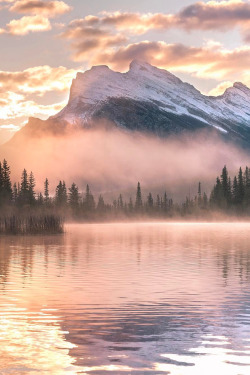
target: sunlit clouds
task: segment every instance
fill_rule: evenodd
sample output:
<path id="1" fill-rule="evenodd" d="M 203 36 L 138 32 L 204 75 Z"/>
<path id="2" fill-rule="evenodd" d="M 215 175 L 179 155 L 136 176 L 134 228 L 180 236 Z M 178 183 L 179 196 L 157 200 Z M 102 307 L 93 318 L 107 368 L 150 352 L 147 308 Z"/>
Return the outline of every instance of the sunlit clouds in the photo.
<path id="1" fill-rule="evenodd" d="M 1 103 L 0 112 L 0 120 L 5 120 L 28 117 L 39 116 L 45 116 L 47 117 L 56 113 L 62 109 L 66 104 L 66 102 L 59 103 L 48 105 L 39 104 L 32 100 L 27 100 L 26 96 L 16 94 L 11 92 L 8 92 L 4 94 L 0 94 L 0 105 Z"/>
<path id="2" fill-rule="evenodd" d="M 8 124 L 4 125 L 0 125 L 0 129 L 3 130 L 1 129 L 6 129 L 10 131 L 16 131 L 20 129 L 20 127 L 16 125 L 12 124 Z"/>
<path id="3" fill-rule="evenodd" d="M 22 128 L 27 122 L 29 117 L 37 117 L 43 119 L 45 119 L 57 113 L 66 105 L 66 101 L 48 105 L 40 104 L 36 101 L 27 99 L 24 95 L 16 94 L 12 92 L 8 92 L 6 93 L 0 93 L 0 144 L 9 139 L 14 133 Z"/>
<path id="4" fill-rule="evenodd" d="M 117 42 L 112 36 L 105 34 L 96 35 L 90 39 L 85 38 L 82 42 L 78 30 L 74 35 L 74 42 L 72 45 L 74 49 L 74 60 L 81 61 L 90 62 L 90 65 L 106 64 L 117 70 L 126 71 L 132 59 L 137 59 L 144 60 L 156 66 L 170 70 L 174 72 L 186 72 L 201 78 L 220 80 L 241 80 L 247 84 L 250 83 L 248 74 L 250 63 L 250 46 L 245 46 L 233 49 L 227 49 L 220 45 L 216 45 L 213 43 L 205 43 L 200 47 L 189 46 L 179 43 L 169 44 L 163 41 L 143 41 L 135 43 L 129 43 L 125 45 L 120 45 L 122 39 L 121 35 Z M 67 37 L 71 38 L 72 33 L 70 32 Z"/>
<path id="5" fill-rule="evenodd" d="M 106 64 L 115 69 L 125 71 L 131 60 L 136 59 L 146 60 L 152 64 L 177 72 L 182 72 L 192 74 L 200 78 L 211 79 L 219 81 L 226 80 L 226 81 L 243 80 L 247 85 L 249 81 L 247 75 L 249 64 L 250 49 L 247 43 L 234 48 L 228 48 L 215 40 L 203 39 L 200 45 L 186 44 L 182 42 L 175 42 L 171 43 L 164 40 L 166 34 L 161 33 L 174 28 L 185 32 L 214 31 L 224 33 L 235 29 L 239 30 L 245 42 L 249 38 L 250 16 L 250 3 L 239 0 L 221 1 L 198 2 L 184 8 L 175 14 L 155 13 L 103 12 L 97 15 L 89 15 L 81 19 L 71 21 L 60 36 L 69 41 L 72 53 L 72 58 L 76 61 L 85 62 L 88 66 L 100 64 Z M 152 40 L 151 32 L 158 32 L 156 40 Z"/>
<path id="6" fill-rule="evenodd" d="M 233 82 L 229 81 L 225 81 L 225 82 L 220 83 L 218 86 L 213 89 L 209 91 L 208 95 L 214 96 L 218 96 L 223 94 L 227 88 L 228 88 L 233 86 Z"/>
<path id="7" fill-rule="evenodd" d="M 66 101 L 47 105 L 38 103 L 38 99 L 35 97 L 41 97 L 50 92 L 63 92 L 67 93 L 69 89 L 72 80 L 75 75 L 75 71 L 72 69 L 67 70 L 65 67 L 52 68 L 48 66 L 41 66 L 28 69 L 22 72 L 8 72 L 0 71 L 0 121 L 12 119 L 20 117 L 20 118 L 32 116 L 49 116 L 54 114 L 61 109 L 66 103 Z"/>
<path id="8" fill-rule="evenodd" d="M 219 2 L 213 1 L 206 2 L 199 2 L 184 8 L 175 14 L 153 13 L 138 13 L 122 12 L 118 11 L 114 12 L 103 12 L 97 16 L 89 15 L 84 18 L 72 21 L 68 27 L 64 34 L 67 38 L 93 37 L 102 32 L 107 33 L 112 27 L 114 33 L 123 31 L 132 35 L 139 35 L 144 34 L 150 31 L 161 30 L 167 30 L 171 28 L 183 29 L 188 31 L 199 30 L 214 30 L 222 32 L 229 31 L 233 28 L 238 27 L 242 33 L 245 39 L 249 39 L 250 27 L 250 3 L 239 0 L 220 1 Z"/>
<path id="9" fill-rule="evenodd" d="M 25 16 L 20 19 L 14 20 L 12 20 L 8 23 L 4 29 L 0 29 L 0 34 L 7 33 L 13 35 L 25 35 L 29 33 L 30 32 L 36 32 L 47 31 L 51 29 L 51 25 L 49 20 L 47 18 L 40 16 Z"/>
<path id="10" fill-rule="evenodd" d="M 204 2 L 197 2 L 184 8 L 175 14 L 153 13 L 127 13 L 118 11 L 116 12 L 104 12 L 98 16 L 87 16 L 82 21 L 85 26 L 94 26 L 98 27 L 113 26 L 117 29 L 128 31 L 133 34 L 141 34 L 157 29 L 162 30 L 172 28 L 182 28 L 189 31 L 194 30 L 218 30 L 222 31 L 229 30 L 234 27 L 238 27 L 242 30 L 243 34 L 249 32 L 250 28 L 250 4 L 240 0 L 230 0 L 218 2 L 214 1 Z"/>
<path id="11" fill-rule="evenodd" d="M 37 14 L 51 18 L 60 15 L 64 14 L 70 11 L 72 9 L 69 5 L 62 1 L 53 1 L 31 0 L 20 0 L 18 1 L 17 1 L 11 6 L 10 11 L 22 14 L 26 14 L 37 15 Z"/>
<path id="12" fill-rule="evenodd" d="M 18 72 L 14 72 L 0 71 L 0 92 L 11 91 L 15 91 L 23 93 L 35 93 L 41 95 L 47 92 L 55 90 L 56 91 L 68 91 L 70 87 L 71 82 L 77 72 L 73 69 L 68 69 L 64 67 L 60 66 L 58 68 L 54 68 L 49 66 L 37 66 L 39 67 L 30 68 L 23 71 Z"/>
<path id="13" fill-rule="evenodd" d="M 60 111 L 66 104 L 66 99 L 59 102 L 48 104 L 41 103 L 41 99 L 47 94 L 55 92 L 62 93 L 67 97 L 71 82 L 76 73 L 74 69 L 67 69 L 64 67 L 53 68 L 48 66 L 40 66 L 17 72 L 12 72 L 0 71 L 0 138 L 2 129 L 13 131 L 13 128 L 1 127 L 1 122 L 11 121 L 20 119 L 21 123 L 29 117 L 34 117 L 46 118 Z"/>
<path id="14" fill-rule="evenodd" d="M 10 12 L 15 13 L 23 14 L 24 16 L 18 19 L 12 19 L 5 27 L 0 29 L 0 34 L 6 33 L 13 35 L 25 35 L 31 32 L 42 32 L 51 30 L 52 27 L 49 18 L 53 18 L 60 15 L 64 14 L 70 11 L 71 7 L 62 1 L 53 1 L 31 0 L 20 0 L 18 1 L 10 1 L 11 5 L 8 9 Z"/>

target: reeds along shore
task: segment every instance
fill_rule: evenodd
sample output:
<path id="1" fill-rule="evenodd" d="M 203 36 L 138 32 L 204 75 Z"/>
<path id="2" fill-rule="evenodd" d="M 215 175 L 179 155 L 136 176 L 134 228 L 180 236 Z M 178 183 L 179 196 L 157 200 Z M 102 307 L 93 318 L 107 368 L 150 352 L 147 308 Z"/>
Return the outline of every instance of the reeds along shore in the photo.
<path id="1" fill-rule="evenodd" d="M 32 216 L 33 215 L 25 216 L 21 216 L 11 215 L 13 216 L 0 217 L 0 234 L 12 234 L 16 235 L 21 234 L 21 235 L 34 234 L 59 234 L 64 232 L 64 224 L 63 219 L 58 216 L 54 215 L 50 215 Z"/>

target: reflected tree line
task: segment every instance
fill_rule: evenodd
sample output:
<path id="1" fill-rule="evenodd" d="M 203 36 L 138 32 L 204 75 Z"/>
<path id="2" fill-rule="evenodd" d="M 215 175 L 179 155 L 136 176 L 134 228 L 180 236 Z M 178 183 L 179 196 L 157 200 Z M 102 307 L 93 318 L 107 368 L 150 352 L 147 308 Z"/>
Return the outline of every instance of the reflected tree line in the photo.
<path id="1" fill-rule="evenodd" d="M 155 197 L 150 191 L 144 200 L 140 183 L 138 182 L 135 195 L 127 200 L 121 194 L 111 203 L 104 202 L 104 197 L 101 195 L 96 199 L 91 192 L 88 184 L 84 193 L 81 193 L 78 186 L 73 182 L 68 189 L 65 182 L 60 180 L 55 190 L 51 195 L 49 180 L 45 179 L 43 193 L 37 193 L 35 189 L 36 186 L 34 174 L 24 169 L 21 176 L 21 180 L 17 183 L 12 183 L 11 178 L 11 170 L 6 160 L 0 163 L 0 208 L 3 213 L 10 212 L 29 212 L 33 210 L 35 212 L 57 213 L 65 217 L 72 218 L 79 220 L 91 220 L 146 217 L 164 218 L 197 216 L 198 217 L 205 217 L 210 215 L 214 212 L 219 212 L 227 214 L 248 215 L 250 212 L 250 171 L 247 166 L 243 172 L 241 166 L 238 173 L 232 180 L 225 165 L 222 170 L 221 175 L 216 178 L 215 185 L 210 193 L 202 192 L 202 187 L 200 181 L 198 184 L 197 193 L 194 197 L 187 196 L 183 203 L 175 203 L 172 198 L 169 198 L 166 192 L 162 195 L 158 194 Z"/>
<path id="2" fill-rule="evenodd" d="M 23 282 L 34 274 L 33 266 L 36 264 L 35 257 L 40 257 L 39 261 L 44 268 L 47 275 L 49 263 L 55 264 L 59 274 L 65 273 L 65 269 L 69 267 L 72 269 L 86 267 L 94 262 L 97 256 L 100 261 L 100 254 L 97 252 L 100 246 L 107 249 L 112 241 L 116 243 L 123 243 L 123 247 L 127 249 L 133 248 L 133 252 L 134 256 L 133 261 L 140 265 L 141 261 L 141 252 L 144 252 L 143 262 L 151 259 L 152 256 L 162 255 L 158 259 L 164 259 L 164 264 L 171 264 L 170 258 L 173 254 L 166 250 L 174 246 L 178 251 L 178 257 L 188 261 L 190 253 L 187 249 L 193 249 L 197 248 L 201 249 L 202 257 L 207 260 L 207 256 L 213 263 L 207 268 L 218 269 L 226 285 L 229 278 L 236 276 L 243 283 L 250 281 L 250 261 L 249 242 L 250 236 L 248 232 L 245 237 L 233 232 L 231 236 L 224 236 L 223 231 L 221 236 L 211 236 L 211 232 L 207 230 L 203 231 L 201 236 L 196 232 L 188 230 L 181 232 L 181 235 L 176 237 L 174 232 L 170 230 L 158 233 L 157 238 L 162 234 L 161 241 L 164 245 L 162 247 L 156 246 L 155 239 L 155 232 L 149 230 L 147 233 L 135 231 L 131 233 L 131 229 L 125 231 L 121 230 L 104 232 L 92 231 L 88 229 L 83 230 L 81 229 L 72 236 L 0 236 L 0 275 L 2 275 L 0 282 L 0 290 L 5 288 L 5 282 L 9 281 L 10 268 L 18 264 L 20 269 Z M 198 266 L 206 268 L 206 262 L 201 262 Z M 103 253 L 103 262 L 108 261 Z M 147 251 L 144 253 L 145 243 Z M 211 248 L 217 250 L 211 252 Z"/>

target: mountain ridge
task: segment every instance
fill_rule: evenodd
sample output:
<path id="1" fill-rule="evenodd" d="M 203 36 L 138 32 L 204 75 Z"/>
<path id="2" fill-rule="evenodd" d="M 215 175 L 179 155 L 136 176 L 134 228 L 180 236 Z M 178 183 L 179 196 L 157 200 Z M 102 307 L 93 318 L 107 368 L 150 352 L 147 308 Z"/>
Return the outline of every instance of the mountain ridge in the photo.
<path id="1" fill-rule="evenodd" d="M 128 130 L 146 131 L 160 136 L 164 136 L 203 129 L 218 132 L 223 136 L 229 139 L 243 141 L 250 144 L 250 89 L 241 82 L 236 82 L 221 95 L 217 96 L 207 96 L 203 94 L 192 85 L 184 82 L 173 74 L 166 70 L 155 67 L 146 62 L 138 60 L 132 60 L 129 70 L 125 73 L 115 72 L 105 65 L 94 66 L 83 73 L 79 71 L 72 83 L 68 103 L 59 113 L 42 122 L 42 120 L 37 121 L 42 128 L 58 132 L 68 126 L 72 129 L 77 128 L 94 128 L 97 124 L 108 123 L 115 127 Z M 31 119 L 28 126 L 31 133 L 36 121 Z"/>

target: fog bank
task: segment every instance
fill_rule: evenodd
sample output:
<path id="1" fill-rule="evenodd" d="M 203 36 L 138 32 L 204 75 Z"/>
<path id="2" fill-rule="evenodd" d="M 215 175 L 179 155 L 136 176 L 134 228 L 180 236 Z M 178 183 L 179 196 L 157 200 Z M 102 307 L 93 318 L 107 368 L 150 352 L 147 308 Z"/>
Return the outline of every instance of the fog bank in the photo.
<path id="1" fill-rule="evenodd" d="M 244 166 L 249 164 L 249 153 L 231 144 L 226 143 L 214 135 L 209 135 L 202 133 L 189 136 L 183 136 L 176 138 L 160 139 L 154 136 L 144 135 L 137 133 L 127 133 L 117 130 L 80 131 L 62 136 L 45 136 L 38 138 L 16 137 L 15 141 L 0 147 L 0 156 L 7 159 L 11 167 L 13 181 L 20 180 L 21 171 L 25 168 L 34 172 L 36 179 L 38 192 L 43 190 L 43 181 L 48 177 L 52 192 L 59 180 L 65 180 L 67 185 L 73 182 L 77 183 L 80 190 L 84 190 L 87 182 L 91 185 L 92 191 L 105 193 L 121 191 L 125 192 L 135 188 L 137 181 L 140 181 L 144 190 L 166 189 L 168 193 L 177 197 L 188 193 L 190 188 L 192 194 L 196 191 L 197 182 L 201 180 L 204 189 L 211 187 L 215 179 L 225 164 L 228 166 L 229 172 L 235 173 L 240 165 Z"/>

